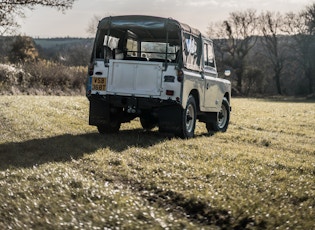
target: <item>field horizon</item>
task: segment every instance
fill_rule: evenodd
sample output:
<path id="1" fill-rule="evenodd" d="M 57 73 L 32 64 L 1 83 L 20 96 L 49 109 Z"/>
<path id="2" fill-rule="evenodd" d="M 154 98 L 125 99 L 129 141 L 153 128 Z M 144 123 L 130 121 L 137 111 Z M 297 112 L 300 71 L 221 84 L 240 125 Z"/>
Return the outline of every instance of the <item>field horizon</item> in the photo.
<path id="1" fill-rule="evenodd" d="M 237 98 L 232 99 L 232 109 L 230 125 L 227 132 L 208 135 L 204 123 L 197 122 L 195 138 L 187 140 L 178 139 L 168 134 L 159 133 L 156 128 L 150 132 L 142 130 L 139 119 L 123 124 L 119 133 L 110 135 L 98 135 L 96 128 L 88 125 L 88 100 L 81 96 L 0 96 L 0 132 L 0 228 L 25 229 L 204 229 L 315 229 L 315 181 L 315 102 L 294 99 L 286 100 L 272 100 Z"/>

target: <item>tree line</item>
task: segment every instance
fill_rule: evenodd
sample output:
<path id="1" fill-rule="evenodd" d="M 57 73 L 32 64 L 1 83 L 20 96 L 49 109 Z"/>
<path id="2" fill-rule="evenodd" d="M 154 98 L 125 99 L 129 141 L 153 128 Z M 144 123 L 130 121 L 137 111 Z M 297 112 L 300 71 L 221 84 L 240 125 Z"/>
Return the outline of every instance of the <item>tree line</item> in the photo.
<path id="1" fill-rule="evenodd" d="M 215 47 L 218 69 L 222 70 L 229 69 L 234 73 L 232 78 L 234 93 L 241 95 L 273 94 L 288 95 L 305 95 L 314 94 L 315 90 L 315 2 L 300 12 L 296 13 L 290 12 L 284 14 L 269 11 L 258 14 L 257 11 L 250 9 L 243 11 L 231 12 L 228 19 L 210 26 L 208 32 L 209 37 L 214 38 Z"/>

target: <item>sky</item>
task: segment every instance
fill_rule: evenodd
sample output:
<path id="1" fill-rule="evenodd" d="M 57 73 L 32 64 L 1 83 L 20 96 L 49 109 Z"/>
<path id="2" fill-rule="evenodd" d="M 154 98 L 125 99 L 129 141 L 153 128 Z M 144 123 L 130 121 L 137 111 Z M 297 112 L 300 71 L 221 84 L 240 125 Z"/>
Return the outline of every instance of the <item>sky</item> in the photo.
<path id="1" fill-rule="evenodd" d="M 278 11 L 282 13 L 289 12 L 298 12 L 312 3 L 312 0 L 76 0 L 73 5 L 72 9 L 68 10 L 63 13 L 55 9 L 47 7 L 37 7 L 32 11 L 26 9 L 26 17 L 18 20 L 21 26 L 19 30 L 21 34 L 33 37 L 47 38 L 58 37 L 89 37 L 93 36 L 86 31 L 94 16 L 100 17 L 120 15 L 149 15 L 165 17 L 170 17 L 187 24 L 200 30 L 201 32 L 206 33 L 209 25 L 213 23 L 227 19 L 230 12 L 241 11 L 248 9 L 256 9 L 259 14 L 262 11 Z"/>

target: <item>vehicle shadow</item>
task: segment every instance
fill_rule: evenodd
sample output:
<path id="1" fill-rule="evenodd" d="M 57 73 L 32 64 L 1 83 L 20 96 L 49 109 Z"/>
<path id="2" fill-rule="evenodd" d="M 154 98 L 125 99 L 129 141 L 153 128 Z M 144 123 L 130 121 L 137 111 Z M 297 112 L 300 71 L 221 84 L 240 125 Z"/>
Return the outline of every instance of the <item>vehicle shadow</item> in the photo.
<path id="1" fill-rule="evenodd" d="M 137 129 L 133 130 L 127 130 L 114 134 L 101 135 L 98 133 L 89 133 L 77 135 L 66 134 L 47 138 L 30 140 L 23 142 L 16 142 L 0 144 L 0 170 L 4 170 L 12 168 L 29 167 L 34 167 L 32 166 L 52 162 L 63 162 L 82 157 L 85 154 L 91 154 L 101 148 L 108 148 L 112 151 L 119 153 L 131 147 L 147 148 L 163 141 L 168 140 L 168 138 L 156 132 L 146 132 L 141 129 Z"/>

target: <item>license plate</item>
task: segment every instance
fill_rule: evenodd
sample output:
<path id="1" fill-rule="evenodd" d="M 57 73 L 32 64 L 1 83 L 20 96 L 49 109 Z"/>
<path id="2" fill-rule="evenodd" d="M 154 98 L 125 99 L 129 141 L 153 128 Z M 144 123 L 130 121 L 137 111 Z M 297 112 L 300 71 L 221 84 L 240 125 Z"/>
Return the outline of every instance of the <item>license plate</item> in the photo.
<path id="1" fill-rule="evenodd" d="M 105 91 L 106 87 L 106 78 L 97 77 L 93 77 L 92 80 L 92 90 L 97 91 Z"/>

